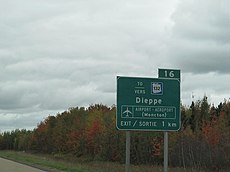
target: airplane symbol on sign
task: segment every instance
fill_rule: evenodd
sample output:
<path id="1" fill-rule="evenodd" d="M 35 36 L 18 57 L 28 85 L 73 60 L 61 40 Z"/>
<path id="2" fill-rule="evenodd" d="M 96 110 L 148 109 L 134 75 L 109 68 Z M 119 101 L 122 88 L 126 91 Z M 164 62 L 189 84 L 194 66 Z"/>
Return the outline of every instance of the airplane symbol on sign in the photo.
<path id="1" fill-rule="evenodd" d="M 129 106 L 123 108 L 127 108 L 125 109 L 127 110 L 123 109 L 126 110 L 122 112 L 122 117 L 125 118 L 133 117 L 132 107 L 127 107 Z M 131 110 L 129 109 L 131 108 Z"/>
<path id="2" fill-rule="evenodd" d="M 129 117 L 129 114 L 132 115 L 132 113 L 133 112 L 129 111 L 128 106 L 127 109 L 121 114 L 125 114 L 126 112 L 126 117 Z"/>

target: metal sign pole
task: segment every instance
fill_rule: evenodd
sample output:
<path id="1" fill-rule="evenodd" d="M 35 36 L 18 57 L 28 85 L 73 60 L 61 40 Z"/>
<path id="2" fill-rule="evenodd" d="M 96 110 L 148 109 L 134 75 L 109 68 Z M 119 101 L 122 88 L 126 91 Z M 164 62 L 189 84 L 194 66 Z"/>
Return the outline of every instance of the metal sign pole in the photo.
<path id="1" fill-rule="evenodd" d="M 164 172 L 168 172 L 168 132 L 164 132 Z"/>
<path id="2" fill-rule="evenodd" d="M 181 77 L 180 70 L 176 69 L 158 69 L 158 77 L 161 78 L 165 78 L 178 79 L 180 83 L 181 80 Z M 168 172 L 168 133 L 166 130 L 164 133 L 164 170 L 162 171 L 167 172 Z M 180 127 L 180 105 L 178 109 L 179 111 L 178 110 L 179 114 L 178 117 L 179 123 L 178 127 L 179 126 L 178 130 Z M 180 92 L 179 93 L 180 95 Z"/>
<path id="3" fill-rule="evenodd" d="M 129 172 L 130 170 L 130 131 L 126 131 L 126 159 L 125 172 Z"/>

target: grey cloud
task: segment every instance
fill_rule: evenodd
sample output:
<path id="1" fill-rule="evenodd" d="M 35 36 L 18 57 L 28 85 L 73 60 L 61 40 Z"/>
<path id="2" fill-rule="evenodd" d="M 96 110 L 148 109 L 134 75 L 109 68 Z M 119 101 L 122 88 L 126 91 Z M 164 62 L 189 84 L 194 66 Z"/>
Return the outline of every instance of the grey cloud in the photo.
<path id="1" fill-rule="evenodd" d="M 1 110 L 0 113 L 0 119 L 1 117 L 0 123 L 1 129 L 0 127 L 0 132 L 7 131 L 11 131 L 17 129 L 30 129 L 30 130 L 34 129 L 37 124 L 38 124 L 47 117 L 48 114 L 53 115 L 58 112 L 50 111 L 41 111 L 41 110 L 38 112 L 30 112 L 28 113 L 24 111 L 23 113 L 19 113 L 4 111 Z"/>
<path id="2" fill-rule="evenodd" d="M 132 64 L 127 64 L 118 62 L 114 64 L 113 62 L 99 61 L 91 59 L 80 60 L 48 59 L 37 59 L 33 60 L 24 61 L 6 66 L 3 72 L 6 76 L 6 78 L 0 82 L 1 86 L 0 92 L 1 96 L 1 105 L 2 109 L 14 109 L 38 106 L 42 109 L 50 109 L 61 108 L 66 109 L 68 106 L 87 105 L 87 99 L 89 104 L 96 102 L 96 96 L 101 97 L 99 95 L 115 93 L 115 76 L 116 72 L 125 73 L 132 71 L 137 71 L 138 67 Z M 110 103 L 114 104 L 114 98 Z M 83 97 L 88 97 L 85 101 Z M 91 95 L 87 96 L 90 91 Z"/>
<path id="3" fill-rule="evenodd" d="M 227 81 L 230 79 L 230 75 L 226 74 L 221 74 L 214 72 L 210 72 L 212 73 L 204 73 L 200 74 L 186 73 L 182 75 L 182 98 L 183 102 L 181 103 L 189 105 L 190 104 L 192 100 L 196 101 L 202 99 L 205 94 L 208 98 L 208 101 L 215 104 L 215 106 L 224 101 L 224 99 L 229 99 L 229 91 L 230 83 Z M 194 98 L 193 100 L 192 97 L 193 94 Z"/>
<path id="4" fill-rule="evenodd" d="M 229 30 L 230 22 L 230 12 L 228 8 L 230 4 L 230 2 L 225 0 L 221 1 L 212 1 L 204 0 L 202 1 L 185 1 L 181 2 L 179 6 L 173 15 L 172 20 L 173 18 L 174 23 L 172 39 L 170 45 L 170 53 L 174 60 L 174 64 L 178 64 L 185 72 L 201 73 L 212 72 L 226 73 L 230 73 L 229 63 L 230 49 L 230 34 Z"/>
<path id="5" fill-rule="evenodd" d="M 210 72 L 217 74 L 225 72 L 227 79 L 229 70 L 228 64 L 229 48 L 228 16 L 227 1 L 221 1 L 221 5 L 213 1 L 204 1 L 200 2 L 184 0 L 177 5 L 178 0 L 145 1 L 100 0 L 96 1 L 78 0 L 70 0 L 66 1 L 60 0 L 42 0 L 38 1 L 24 0 L 11 0 L 13 1 L 2 2 L 0 8 L 0 34 L 1 38 L 0 43 L 0 117 L 0 126 L 4 124 L 2 116 L 4 116 L 5 122 L 4 128 L 11 127 L 17 122 L 19 127 L 35 125 L 35 121 L 39 121 L 50 113 L 55 114 L 70 107 L 85 106 L 96 103 L 111 105 L 115 103 L 116 97 L 116 75 L 131 76 L 140 76 L 157 77 L 157 68 L 181 68 L 184 83 L 182 97 L 189 104 L 191 91 L 203 95 L 204 91 L 216 98 L 216 91 L 227 88 L 228 84 L 217 86 L 205 77 L 217 77 Z M 193 82 L 196 78 L 200 81 L 205 79 L 206 83 Z M 222 91 L 218 100 L 228 92 Z M 28 118 L 28 122 L 22 122 L 23 118 Z M 174 10 L 174 16 L 170 17 Z M 193 75 L 194 73 L 203 75 Z"/>

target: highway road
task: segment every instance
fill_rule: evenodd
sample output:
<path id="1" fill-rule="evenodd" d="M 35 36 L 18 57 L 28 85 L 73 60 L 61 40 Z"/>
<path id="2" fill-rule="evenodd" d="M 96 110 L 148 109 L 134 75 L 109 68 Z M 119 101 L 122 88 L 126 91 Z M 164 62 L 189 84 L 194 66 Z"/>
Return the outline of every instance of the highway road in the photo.
<path id="1" fill-rule="evenodd" d="M 0 171 L 3 172 L 46 172 L 29 166 L 25 165 L 12 161 L 0 158 Z"/>

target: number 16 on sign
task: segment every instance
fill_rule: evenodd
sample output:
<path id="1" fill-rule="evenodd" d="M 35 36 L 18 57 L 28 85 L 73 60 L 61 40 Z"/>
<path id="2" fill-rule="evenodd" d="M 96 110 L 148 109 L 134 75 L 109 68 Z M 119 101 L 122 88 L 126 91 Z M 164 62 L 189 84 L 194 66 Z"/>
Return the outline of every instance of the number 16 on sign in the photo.
<path id="1" fill-rule="evenodd" d="M 161 78 L 177 79 L 179 79 L 180 82 L 180 70 L 174 69 L 158 69 L 158 77 Z"/>

